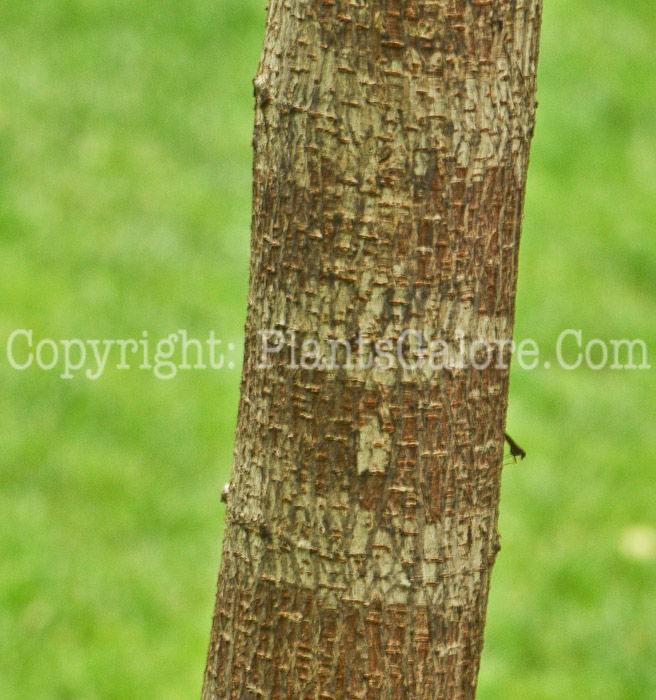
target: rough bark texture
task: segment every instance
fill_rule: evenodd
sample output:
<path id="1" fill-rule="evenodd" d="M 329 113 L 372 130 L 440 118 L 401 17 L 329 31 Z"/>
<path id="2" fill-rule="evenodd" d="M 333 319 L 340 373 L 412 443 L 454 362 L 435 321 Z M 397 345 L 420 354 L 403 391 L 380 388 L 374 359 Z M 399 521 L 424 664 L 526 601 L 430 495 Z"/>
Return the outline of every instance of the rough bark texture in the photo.
<path id="1" fill-rule="evenodd" d="M 508 369 L 447 368 L 443 370 L 391 368 L 302 369 L 286 351 L 270 357 L 271 369 L 260 369 L 263 342 L 256 331 L 273 328 L 327 345 L 331 339 L 396 339 L 409 328 L 454 345 L 511 338 L 524 189 L 534 117 L 535 77 L 541 2 L 534 0 L 271 0 L 262 59 L 256 79 L 252 248 L 244 371 L 222 561 L 202 699 L 472 699 L 475 695 L 491 569 L 498 549 L 497 519 L 508 384 Z M 404 347 L 408 359 L 420 353 L 412 337 Z"/>

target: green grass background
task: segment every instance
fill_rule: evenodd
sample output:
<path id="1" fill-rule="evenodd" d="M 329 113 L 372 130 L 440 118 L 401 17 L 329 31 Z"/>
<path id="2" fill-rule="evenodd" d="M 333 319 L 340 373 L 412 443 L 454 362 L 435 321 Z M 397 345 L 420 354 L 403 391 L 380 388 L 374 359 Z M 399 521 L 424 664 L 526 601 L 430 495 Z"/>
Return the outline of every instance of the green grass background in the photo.
<path id="1" fill-rule="evenodd" d="M 6 360 L 6 339 L 15 328 L 32 328 L 36 338 L 128 338 L 147 330 L 154 340 L 182 328 L 203 339 L 210 329 L 238 346 L 232 358 L 238 366 L 245 313 L 250 215 L 252 88 L 264 26 L 264 0 L 31 0 L 2 0 L 0 17 L 0 697 L 4 700 L 179 700 L 199 697 L 222 537 L 221 487 L 229 475 L 240 369 L 183 372 L 166 382 L 145 371 L 108 370 L 99 380 L 61 380 L 56 371 L 13 371 Z M 655 368 L 650 371 L 513 371 L 508 429 L 530 454 L 525 462 L 504 472 L 501 521 L 503 549 L 495 566 L 479 691 L 481 700 L 644 700 L 656 697 L 656 495 Z M 633 0 L 546 0 L 539 77 L 540 106 L 529 175 L 515 335 L 535 338 L 550 356 L 561 329 L 581 328 L 585 339 L 643 338 L 656 361 L 656 5 Z"/>

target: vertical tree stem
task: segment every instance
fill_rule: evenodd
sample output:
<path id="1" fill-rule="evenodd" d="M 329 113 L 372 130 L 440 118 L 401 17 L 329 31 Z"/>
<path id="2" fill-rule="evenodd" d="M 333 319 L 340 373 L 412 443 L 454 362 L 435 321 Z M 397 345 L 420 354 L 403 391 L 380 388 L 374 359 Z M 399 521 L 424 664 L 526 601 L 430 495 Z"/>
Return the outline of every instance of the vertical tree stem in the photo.
<path id="1" fill-rule="evenodd" d="M 496 360 L 488 368 L 427 366 L 426 345 L 432 341 L 467 355 L 476 341 L 492 343 L 512 337 L 519 239 L 530 141 L 534 123 L 536 66 L 541 9 L 539 0 L 270 0 L 262 59 L 256 79 L 252 245 L 244 369 L 222 561 L 202 700 L 280 699 L 471 700 L 475 695 L 491 569 L 498 549 L 497 518 L 509 370 Z M 402 347 L 404 361 L 363 368 L 378 340 Z M 300 363 L 302 347 L 317 348 L 335 363 L 313 369 Z M 262 368 L 264 337 L 285 347 L 266 357 L 269 368 Z M 347 368 L 347 351 L 342 340 L 359 340 Z"/>

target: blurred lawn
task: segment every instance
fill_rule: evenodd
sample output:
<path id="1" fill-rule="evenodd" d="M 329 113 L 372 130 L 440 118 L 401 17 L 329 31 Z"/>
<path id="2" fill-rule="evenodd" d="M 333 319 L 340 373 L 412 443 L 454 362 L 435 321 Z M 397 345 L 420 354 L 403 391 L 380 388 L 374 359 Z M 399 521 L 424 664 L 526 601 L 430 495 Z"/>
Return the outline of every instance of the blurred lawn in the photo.
<path id="1" fill-rule="evenodd" d="M 250 215 L 252 89 L 264 24 L 264 0 L 163 0 L 153 5 L 141 0 L 4 0 L 0 8 L 0 545 L 0 694 L 3 700 L 185 699 L 199 697 L 220 553 L 223 508 L 218 499 L 230 465 L 240 369 L 184 372 L 166 382 L 145 371 L 107 371 L 99 380 L 60 380 L 57 372 L 10 370 L 4 347 L 14 328 L 34 328 L 35 338 L 92 338 L 163 337 L 181 328 L 202 339 L 214 328 L 217 336 L 240 344 L 245 313 Z M 530 454 L 526 462 L 505 471 L 501 521 L 503 548 L 494 573 L 479 694 L 481 700 L 656 699 L 656 434 L 654 427 L 656 356 L 656 8 L 653 3 L 613 0 L 579 4 L 546 0 L 539 80 L 539 109 L 529 177 L 515 336 L 535 338 L 550 356 L 561 329 L 582 328 L 584 340 L 641 337 L 651 348 L 652 371 L 514 370 L 508 429 Z"/>

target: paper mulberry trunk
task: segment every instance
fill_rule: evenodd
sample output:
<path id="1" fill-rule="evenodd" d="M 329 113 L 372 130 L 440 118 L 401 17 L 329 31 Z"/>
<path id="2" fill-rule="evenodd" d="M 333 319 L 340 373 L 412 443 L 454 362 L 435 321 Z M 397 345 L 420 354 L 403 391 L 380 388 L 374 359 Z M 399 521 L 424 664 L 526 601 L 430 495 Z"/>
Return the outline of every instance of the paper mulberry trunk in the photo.
<path id="1" fill-rule="evenodd" d="M 479 349 L 512 337 L 518 253 L 529 149 L 534 124 L 536 67 L 541 0 L 270 0 L 262 58 L 255 81 L 252 245 L 243 377 L 222 558 L 202 699 L 469 700 L 475 697 L 491 571 L 499 545 L 497 522 L 508 383 L 508 349 L 485 367 Z M 435 345 L 461 354 L 456 362 L 437 363 L 428 350 Z M 460 361 L 470 350 L 480 367 Z"/>

